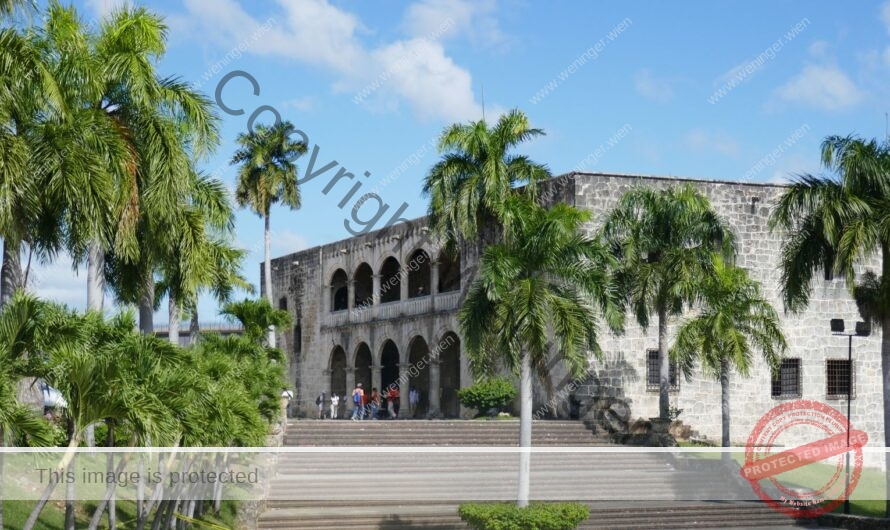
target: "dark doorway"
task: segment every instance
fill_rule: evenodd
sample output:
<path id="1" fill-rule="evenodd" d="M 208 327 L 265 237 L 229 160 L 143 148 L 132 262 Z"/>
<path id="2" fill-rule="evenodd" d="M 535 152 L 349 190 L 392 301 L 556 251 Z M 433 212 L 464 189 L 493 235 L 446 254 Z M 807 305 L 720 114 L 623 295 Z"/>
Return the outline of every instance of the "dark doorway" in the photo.
<path id="1" fill-rule="evenodd" d="M 439 257 L 439 279 L 438 292 L 442 293 L 460 290 L 460 255 L 458 251 L 453 255 L 443 251 Z"/>
<path id="2" fill-rule="evenodd" d="M 333 275 L 331 283 L 331 311 L 334 312 L 348 309 L 348 288 L 347 284 L 348 280 L 346 273 L 342 269 L 338 269 Z"/>
<path id="3" fill-rule="evenodd" d="M 362 263 L 356 270 L 354 277 L 354 308 L 358 310 L 371 306 L 373 302 L 373 272 L 370 266 L 366 263 Z"/>
<path id="4" fill-rule="evenodd" d="M 368 394 L 372 387 L 372 372 L 371 368 L 372 362 L 372 358 L 370 349 L 365 343 L 361 343 L 357 349 L 355 361 L 355 379 L 356 383 L 362 383 L 363 387 Z"/>
<path id="5" fill-rule="evenodd" d="M 456 334 L 449 332 L 444 335 L 439 346 L 441 350 L 439 358 L 440 364 L 441 404 L 443 415 L 448 418 L 456 418 L 460 416 L 460 403 L 457 392 L 460 388 L 460 341 Z"/>
<path id="6" fill-rule="evenodd" d="M 329 398 L 331 393 L 335 393 L 339 396 L 344 396 L 347 390 L 346 385 L 346 375 L 347 361 L 345 352 L 342 347 L 336 346 L 332 353 L 330 366 L 331 374 L 330 389 L 325 389 Z"/>
<path id="7" fill-rule="evenodd" d="M 391 340 L 387 340 L 383 347 L 381 355 L 381 383 L 382 387 L 379 391 L 383 392 L 386 388 L 398 388 L 399 370 L 399 353 L 397 347 Z"/>
<path id="8" fill-rule="evenodd" d="M 422 337 L 418 336 L 411 341 L 409 352 L 410 377 L 409 386 L 415 388 L 419 394 L 419 401 L 414 417 L 419 418 L 424 418 L 429 410 L 430 385 L 429 368 L 429 348 L 426 342 Z"/>
<path id="9" fill-rule="evenodd" d="M 400 300 L 401 292 L 401 287 L 400 266 L 398 261 L 393 257 L 389 257 L 384 262 L 381 268 L 381 290 L 380 297 L 381 303 L 395 302 Z"/>
<path id="10" fill-rule="evenodd" d="M 430 259 L 428 254 L 422 249 L 418 249 L 412 254 L 408 264 L 408 280 L 409 284 L 408 291 L 408 298 L 414 298 L 430 295 L 431 287 Z"/>

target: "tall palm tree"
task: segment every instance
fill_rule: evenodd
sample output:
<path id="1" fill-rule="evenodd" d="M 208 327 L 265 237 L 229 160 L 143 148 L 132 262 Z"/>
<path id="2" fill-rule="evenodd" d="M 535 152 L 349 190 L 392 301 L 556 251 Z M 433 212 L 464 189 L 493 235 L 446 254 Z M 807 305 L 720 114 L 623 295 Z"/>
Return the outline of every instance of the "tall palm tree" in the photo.
<path id="1" fill-rule="evenodd" d="M 292 209 L 298 209 L 301 205 L 301 198 L 297 180 L 298 169 L 294 160 L 307 151 L 307 147 L 303 142 L 295 141 L 289 136 L 296 128 L 288 121 L 282 121 L 272 126 L 258 125 L 253 131 L 240 134 L 236 140 L 239 146 L 232 158 L 232 163 L 240 165 L 235 198 L 240 206 L 249 208 L 264 220 L 264 289 L 266 298 L 270 305 L 274 304 L 271 276 L 271 226 L 270 221 L 271 207 L 279 203 Z M 274 347 L 276 342 L 274 327 L 268 330 L 269 344 Z"/>
<path id="2" fill-rule="evenodd" d="M 459 313 L 459 321 L 473 370 L 478 375 L 491 372 L 500 362 L 520 374 L 520 448 L 531 447 L 532 379 L 536 372 L 543 382 L 548 382 L 548 343 L 551 330 L 557 352 L 572 374 L 579 375 L 588 370 L 590 354 L 601 358 L 597 322 L 602 315 L 613 330 L 619 330 L 623 323 L 624 313 L 610 277 L 611 257 L 606 248 L 582 234 L 583 224 L 591 219 L 590 214 L 561 203 L 547 211 L 524 198 L 513 198 L 507 206 L 515 220 L 510 237 L 485 249 L 476 278 Z M 520 459 L 518 506 L 527 506 L 529 498 L 530 452 L 521 452 Z"/>
<path id="3" fill-rule="evenodd" d="M 771 228 L 784 232 L 785 238 L 781 259 L 783 297 L 786 310 L 796 313 L 805 310 L 809 303 L 814 275 L 821 270 L 829 270 L 844 276 L 863 317 L 882 330 L 881 349 L 884 408 L 883 412 L 885 445 L 890 447 L 890 331 L 890 233 L 887 213 L 890 209 L 890 144 L 853 137 L 829 136 L 821 144 L 821 157 L 824 168 L 833 174 L 829 176 L 802 175 L 796 178 L 780 198 L 771 220 Z M 868 259 L 880 254 L 882 264 L 879 273 L 869 270 L 861 277 L 857 277 L 857 267 L 868 265 Z M 885 484 L 890 492 L 890 473 Z M 885 509 L 890 517 L 890 499 Z"/>
<path id="4" fill-rule="evenodd" d="M 33 8 L 37 6 L 33 0 L 0 0 L 0 18 L 9 16 L 18 9 L 24 7 L 29 7 Z"/>
<path id="5" fill-rule="evenodd" d="M 30 446 L 48 446 L 52 444 L 52 433 L 47 422 L 29 406 L 17 400 L 17 386 L 20 379 L 30 374 L 28 353 L 40 344 L 39 335 L 45 331 L 40 326 L 43 304 L 35 299 L 20 292 L 12 298 L 0 313 L 0 447 L 6 446 L 8 440 L 27 439 Z M 0 528 L 3 528 L 3 503 L 0 501 Z M 0 476 L 3 476 L 3 453 L 0 453 Z M 3 498 L 3 481 L 0 479 L 0 499 Z"/>
<path id="6" fill-rule="evenodd" d="M 608 214 L 602 229 L 602 235 L 620 262 L 617 280 L 639 325 L 644 329 L 649 327 L 650 314 L 654 312 L 658 320 L 659 418 L 669 419 L 670 364 L 668 334 L 670 318 L 681 314 L 684 308 L 695 301 L 701 295 L 701 281 L 713 273 L 712 253 L 717 252 L 727 261 L 732 261 L 735 253 L 735 237 L 729 226 L 719 217 L 706 197 L 689 184 L 659 190 L 648 188 L 635 188 L 623 195 L 614 209 Z"/>
<path id="7" fill-rule="evenodd" d="M 697 314 L 682 325 L 670 350 L 670 357 L 678 362 L 689 375 L 695 363 L 699 361 L 705 373 L 713 376 L 721 383 L 722 447 L 730 447 L 730 372 L 733 368 L 740 376 L 747 377 L 753 364 L 755 354 L 759 352 L 774 374 L 787 345 L 778 316 L 775 310 L 762 294 L 760 284 L 751 278 L 745 270 L 727 263 L 715 254 L 712 275 L 706 278 L 702 287 L 701 302 Z M 724 458 L 729 458 L 729 453 L 723 453 Z"/>
<path id="8" fill-rule="evenodd" d="M 430 199 L 429 214 L 431 227 L 451 249 L 463 241 L 473 241 L 477 255 L 481 254 L 479 238 L 483 231 L 508 229 L 512 222 L 512 214 L 507 205 L 511 197 L 519 192 L 517 188 L 523 186 L 528 197 L 535 198 L 539 181 L 549 179 L 550 173 L 546 166 L 513 151 L 522 144 L 545 134 L 541 129 L 531 127 L 527 116 L 520 110 L 514 109 L 500 117 L 492 128 L 483 120 L 462 124 L 453 124 L 444 130 L 439 141 L 439 149 L 443 154 L 441 160 L 432 167 L 424 182 L 423 193 Z"/>

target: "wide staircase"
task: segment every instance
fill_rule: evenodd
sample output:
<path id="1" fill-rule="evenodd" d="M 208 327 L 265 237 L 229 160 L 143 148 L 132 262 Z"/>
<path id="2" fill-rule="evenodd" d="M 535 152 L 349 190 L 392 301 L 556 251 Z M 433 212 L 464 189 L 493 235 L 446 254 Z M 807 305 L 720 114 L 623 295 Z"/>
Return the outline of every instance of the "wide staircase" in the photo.
<path id="1" fill-rule="evenodd" d="M 457 508 L 462 502 L 515 501 L 518 477 L 518 429 L 518 421 L 324 421 L 302 420 L 288 424 L 285 452 L 281 452 L 259 529 L 419 529 L 438 530 L 468 528 L 457 516 Z M 581 525 L 582 529 L 644 528 L 667 529 L 704 528 L 793 528 L 797 522 L 756 501 L 749 487 L 745 488 L 719 462 L 678 458 L 670 453 L 657 453 L 644 449 L 634 452 L 617 447 L 579 421 L 534 421 L 530 497 L 537 501 L 575 500 L 591 506 L 591 517 Z"/>

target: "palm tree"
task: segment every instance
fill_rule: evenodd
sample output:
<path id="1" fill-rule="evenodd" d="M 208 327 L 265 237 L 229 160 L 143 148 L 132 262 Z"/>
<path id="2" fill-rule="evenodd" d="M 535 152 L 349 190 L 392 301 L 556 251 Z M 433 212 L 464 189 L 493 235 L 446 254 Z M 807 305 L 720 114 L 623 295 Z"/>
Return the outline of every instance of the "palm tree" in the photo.
<path id="1" fill-rule="evenodd" d="M 882 329 L 881 355 L 884 386 L 884 444 L 890 448 L 890 325 L 890 233 L 887 229 L 886 211 L 890 211 L 890 144 L 853 137 L 829 136 L 823 142 L 821 148 L 822 163 L 832 176 L 799 175 L 781 196 L 771 219 L 771 228 L 784 232 L 785 238 L 781 259 L 783 298 L 786 310 L 796 313 L 805 310 L 809 303 L 814 275 L 822 269 L 843 275 L 863 317 L 872 324 Z M 857 268 L 868 264 L 868 258 L 880 254 L 882 266 L 879 274 L 869 270 L 857 280 Z M 890 473 L 885 484 L 890 492 Z M 885 509 L 890 517 L 890 499 Z"/>
<path id="2" fill-rule="evenodd" d="M 20 292 L 0 311 L 0 447 L 6 446 L 8 440 L 27 439 L 30 446 L 48 446 L 52 444 L 52 433 L 47 422 L 28 406 L 17 399 L 17 386 L 20 379 L 30 374 L 28 353 L 39 343 L 39 335 L 45 331 L 39 326 L 44 305 L 35 299 Z M 0 528 L 3 528 L 3 503 L 0 501 Z M 0 476 L 3 476 L 3 453 L 0 453 Z M 3 498 L 3 481 L 0 479 L 0 499 Z"/>
<path id="3" fill-rule="evenodd" d="M 602 235 L 620 262 L 617 280 L 639 325 L 646 330 L 649 325 L 650 313 L 654 312 L 658 320 L 659 404 L 659 418 L 669 419 L 670 360 L 668 352 L 668 329 L 670 317 L 680 315 L 685 307 L 694 302 L 701 294 L 701 280 L 713 274 L 712 253 L 717 252 L 730 262 L 735 253 L 735 236 L 729 227 L 717 214 L 706 197 L 689 184 L 658 190 L 640 187 L 625 193 L 607 217 L 602 229 Z"/>
<path id="4" fill-rule="evenodd" d="M 29 7 L 34 8 L 36 6 L 33 0 L 0 0 L 0 17 L 8 17 L 17 9 L 23 7 Z"/>
<path id="5" fill-rule="evenodd" d="M 232 159 L 232 163 L 240 165 L 235 198 L 240 206 L 249 208 L 264 220 L 264 292 L 270 305 L 274 304 L 271 276 L 271 240 L 270 215 L 272 206 L 279 203 L 292 209 L 298 209 L 301 205 L 301 198 L 297 180 L 298 169 L 294 160 L 307 151 L 307 146 L 302 142 L 294 141 L 289 136 L 296 128 L 288 121 L 283 121 L 271 126 L 259 125 L 252 131 L 240 134 L 236 141 L 239 146 Z M 276 343 L 274 327 L 268 330 L 269 344 L 274 347 Z"/>
<path id="6" fill-rule="evenodd" d="M 435 164 L 424 181 L 423 192 L 430 199 L 429 212 L 431 228 L 442 238 L 447 247 L 453 248 L 462 241 L 474 241 L 477 255 L 481 254 L 480 238 L 483 229 L 496 231 L 506 229 L 512 224 L 512 214 L 507 205 L 511 197 L 520 192 L 516 189 L 521 186 L 529 197 L 535 198 L 539 181 L 548 179 L 551 175 L 545 166 L 513 152 L 519 145 L 545 134 L 543 130 L 531 127 L 527 116 L 517 108 L 500 117 L 492 128 L 484 120 L 462 124 L 453 124 L 444 130 L 439 141 L 439 150 L 443 153 L 442 160 Z"/>
<path id="7" fill-rule="evenodd" d="M 590 213 L 560 203 L 547 211 L 524 198 L 515 198 L 507 204 L 514 222 L 509 238 L 485 248 L 476 278 L 459 313 L 459 321 L 473 370 L 478 375 L 489 373 L 501 363 L 520 374 L 520 448 L 531 447 L 532 379 L 534 371 L 545 384 L 548 380 L 548 339 L 552 330 L 557 353 L 575 376 L 588 370 L 590 354 L 601 358 L 597 323 L 600 313 L 615 331 L 622 327 L 624 315 L 610 278 L 611 257 L 606 248 L 582 234 L 583 224 L 591 219 Z M 528 505 L 530 454 L 522 451 L 520 458 L 518 506 Z"/>
<path id="8" fill-rule="evenodd" d="M 715 254 L 712 275 L 705 279 L 701 296 L 702 303 L 695 316 L 683 324 L 678 332 L 670 353 L 671 358 L 678 361 L 688 375 L 696 361 L 700 362 L 705 373 L 714 376 L 721 383 L 722 447 L 730 447 L 730 409 L 729 382 L 731 369 L 735 369 L 741 376 L 747 377 L 753 364 L 755 354 L 758 350 L 774 374 L 787 345 L 778 316 L 775 310 L 762 294 L 760 284 L 751 278 L 744 269 L 730 265 Z M 723 453 L 724 458 L 729 458 L 729 453 Z"/>

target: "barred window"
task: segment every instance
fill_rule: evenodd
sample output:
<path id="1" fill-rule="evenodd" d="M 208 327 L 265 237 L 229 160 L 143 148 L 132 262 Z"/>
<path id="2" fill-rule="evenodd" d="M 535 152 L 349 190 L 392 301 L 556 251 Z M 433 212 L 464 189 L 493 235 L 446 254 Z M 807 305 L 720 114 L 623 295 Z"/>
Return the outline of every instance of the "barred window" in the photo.
<path id="1" fill-rule="evenodd" d="M 659 391 L 659 375 L 658 350 L 647 350 L 647 391 Z M 669 391 L 679 391 L 679 379 L 678 375 L 679 369 L 677 362 L 670 362 L 669 379 L 670 384 Z"/>
<path id="2" fill-rule="evenodd" d="M 854 371 L 851 362 L 846 359 L 828 359 L 826 362 L 826 395 L 827 399 L 846 399 L 849 391 L 851 398 L 855 398 L 855 384 Z"/>
<path id="3" fill-rule="evenodd" d="M 772 387 L 771 394 L 774 398 L 797 397 L 801 397 L 801 383 L 800 358 L 783 359 L 778 372 L 772 379 Z"/>

